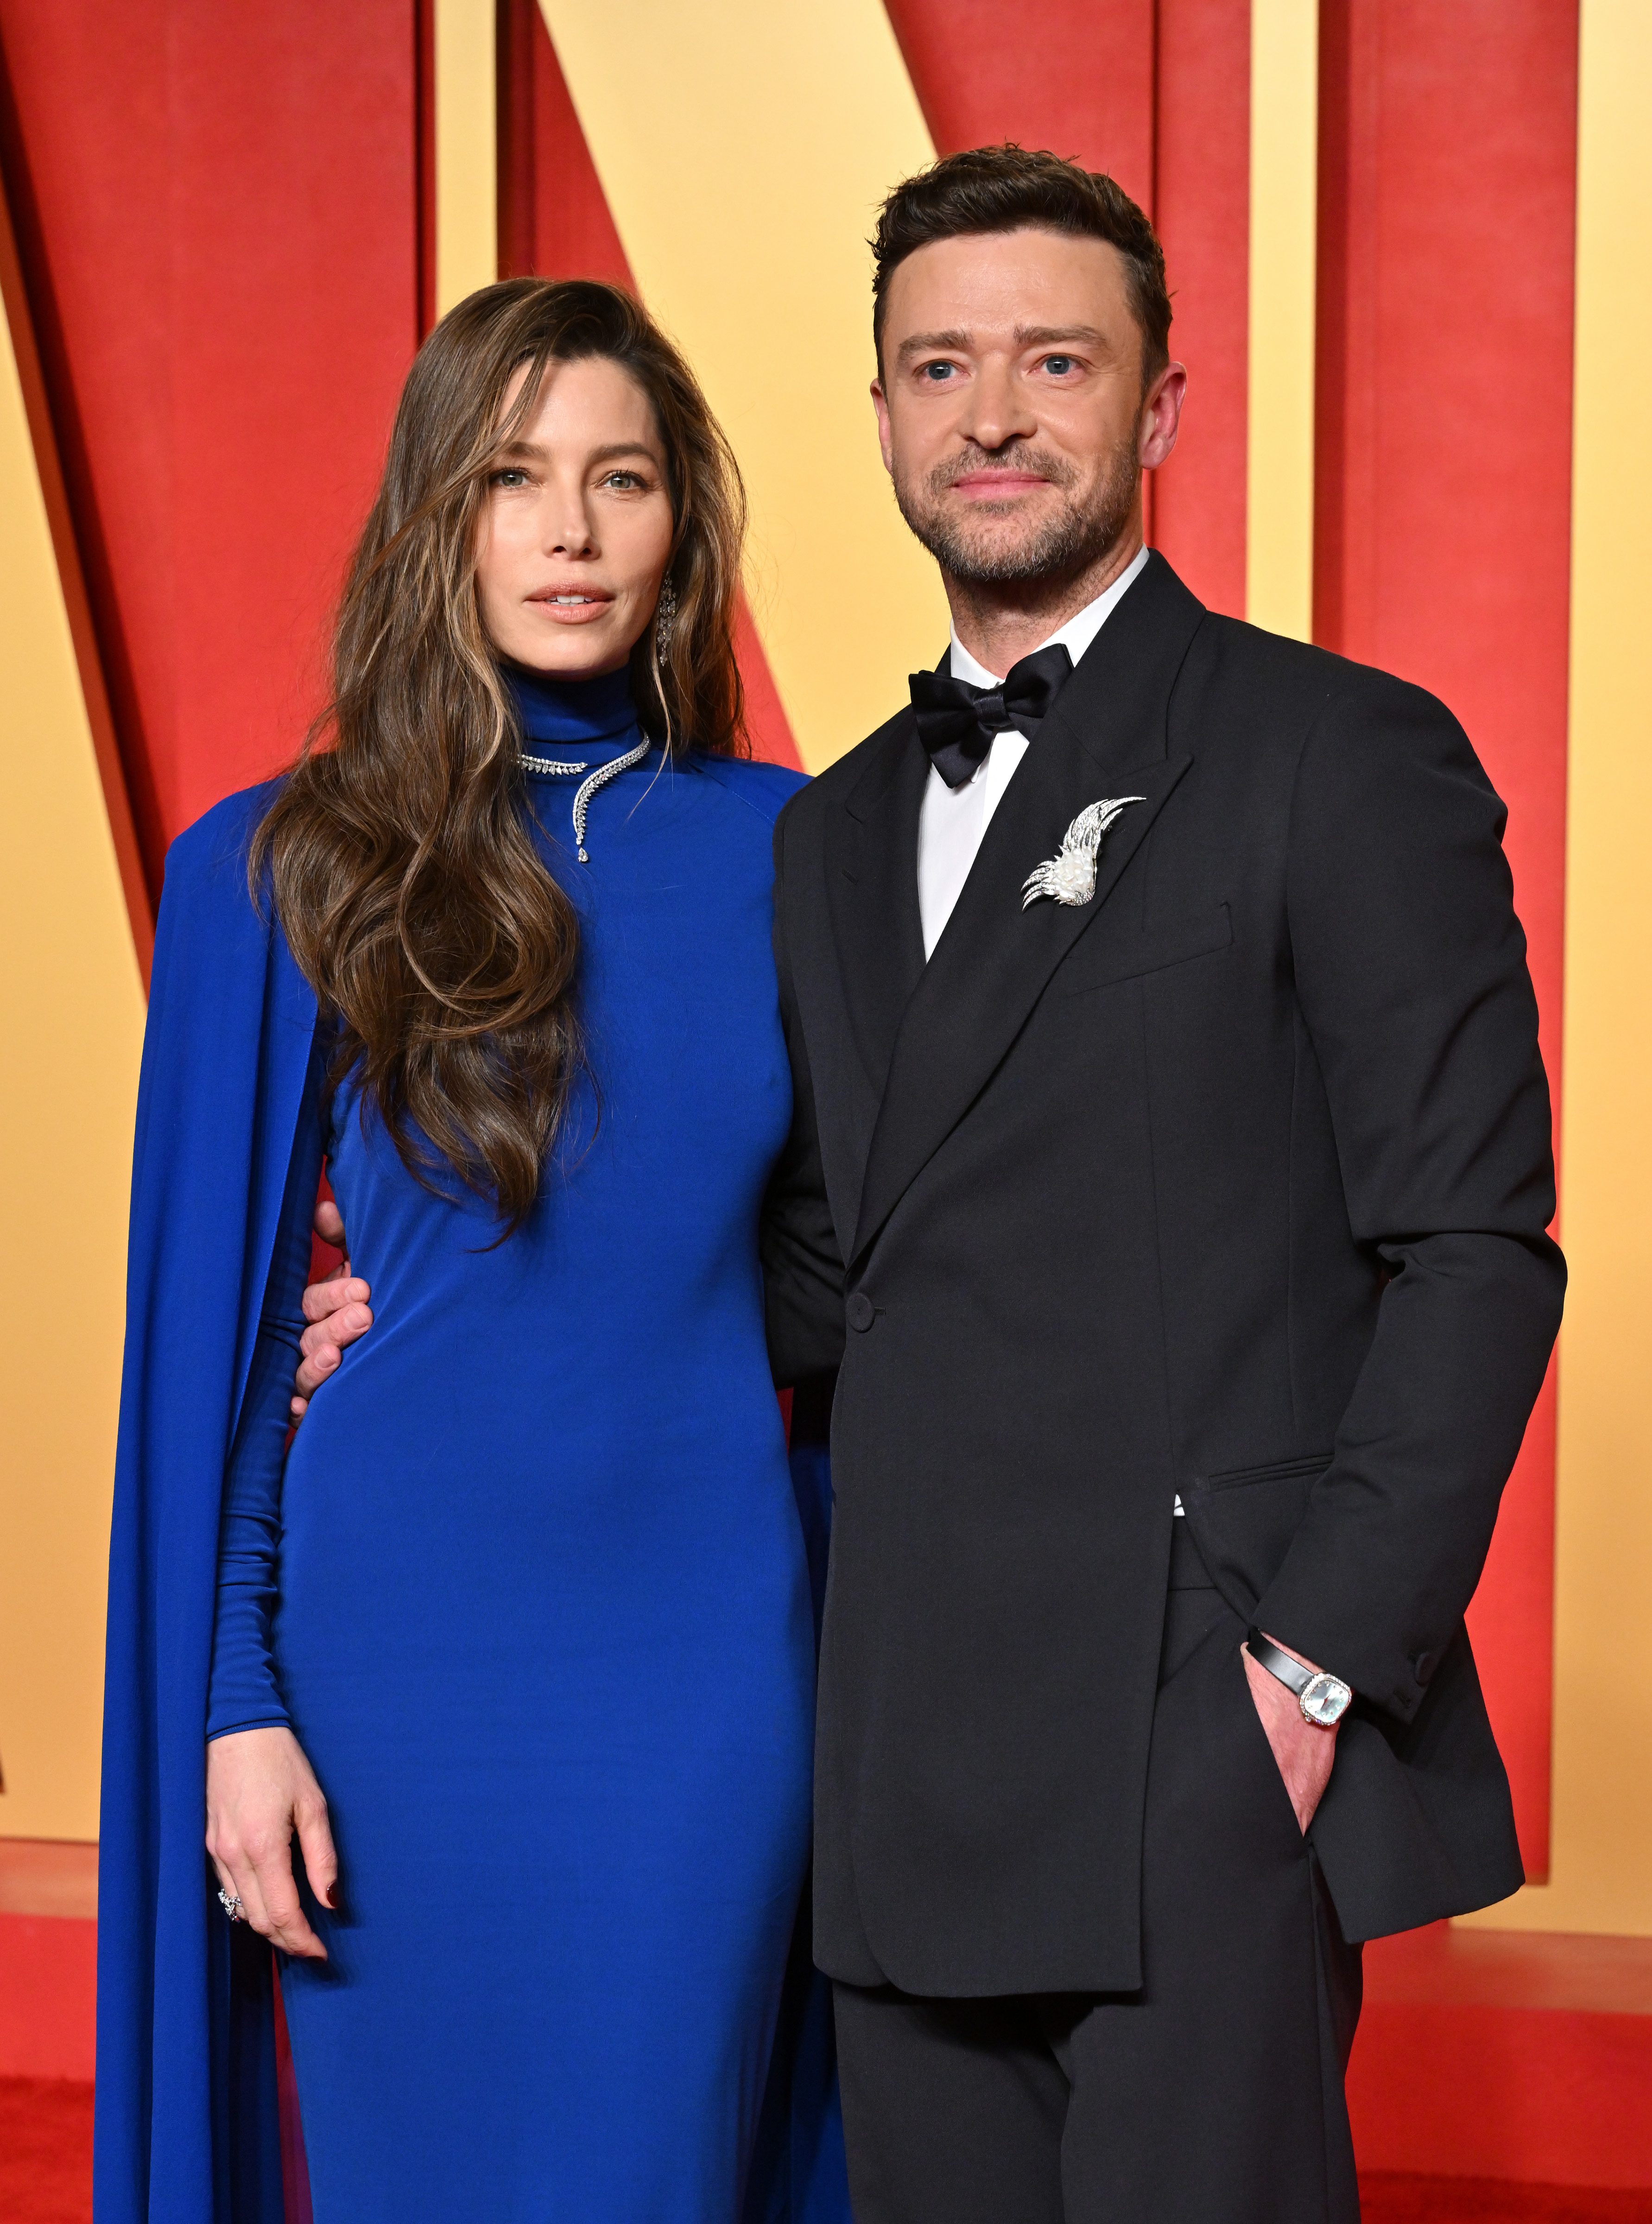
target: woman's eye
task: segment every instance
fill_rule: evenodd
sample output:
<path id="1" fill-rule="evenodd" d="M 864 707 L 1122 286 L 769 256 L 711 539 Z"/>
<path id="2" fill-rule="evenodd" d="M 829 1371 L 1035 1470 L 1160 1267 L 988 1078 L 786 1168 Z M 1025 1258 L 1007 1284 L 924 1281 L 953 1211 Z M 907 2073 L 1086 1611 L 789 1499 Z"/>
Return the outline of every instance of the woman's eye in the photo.
<path id="1" fill-rule="evenodd" d="M 520 487 L 528 483 L 527 472 L 519 467 L 504 467 L 492 474 L 491 483 L 497 487 L 506 488 Z"/>
<path id="2" fill-rule="evenodd" d="M 605 474 L 600 483 L 606 487 L 622 491 L 630 491 L 642 489 L 644 483 L 640 474 L 629 470 L 617 470 Z"/>

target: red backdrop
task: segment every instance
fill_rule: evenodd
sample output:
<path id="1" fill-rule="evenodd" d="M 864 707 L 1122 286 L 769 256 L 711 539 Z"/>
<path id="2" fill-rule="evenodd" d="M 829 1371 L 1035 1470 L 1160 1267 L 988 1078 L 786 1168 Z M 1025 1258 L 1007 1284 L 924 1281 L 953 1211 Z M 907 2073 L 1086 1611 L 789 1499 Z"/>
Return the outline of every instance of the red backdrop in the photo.
<path id="1" fill-rule="evenodd" d="M 1461 718 L 1510 811 L 1507 844 L 1541 1009 L 1544 1055 L 1553 1084 L 1560 1072 L 1566 795 L 1573 289 L 1578 31 L 1575 0 L 1321 0 L 1321 130 L 1314 605 L 1316 637 L 1347 654 L 1398 673 L 1440 694 Z M 1554 1420 L 1552 1372 L 1509 1494 L 1471 1626 L 1515 1794 L 1528 1873 L 1548 1872 Z"/>

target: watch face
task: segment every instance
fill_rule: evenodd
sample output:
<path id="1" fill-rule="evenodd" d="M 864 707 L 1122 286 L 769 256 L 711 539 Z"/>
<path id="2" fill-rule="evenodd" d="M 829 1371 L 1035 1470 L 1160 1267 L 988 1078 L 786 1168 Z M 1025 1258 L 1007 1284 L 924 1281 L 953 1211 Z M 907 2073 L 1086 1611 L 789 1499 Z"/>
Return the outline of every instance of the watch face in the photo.
<path id="1" fill-rule="evenodd" d="M 1332 1727 L 1341 1718 L 1351 1703 L 1352 1694 L 1349 1686 L 1335 1676 L 1322 1672 L 1313 1677 L 1301 1695 L 1300 1704 L 1302 1714 L 1308 1722 L 1322 1727 Z"/>

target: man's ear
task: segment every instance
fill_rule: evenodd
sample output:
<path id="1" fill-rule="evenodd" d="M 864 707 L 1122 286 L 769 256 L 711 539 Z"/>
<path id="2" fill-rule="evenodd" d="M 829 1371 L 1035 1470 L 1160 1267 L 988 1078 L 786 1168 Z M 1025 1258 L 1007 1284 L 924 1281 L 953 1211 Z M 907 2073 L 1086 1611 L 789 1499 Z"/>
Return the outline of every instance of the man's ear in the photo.
<path id="1" fill-rule="evenodd" d="M 880 377 L 871 382 L 870 389 L 877 421 L 880 449 L 884 468 L 893 477 L 892 443 L 889 404 Z"/>
<path id="2" fill-rule="evenodd" d="M 1167 460 L 1175 446 L 1180 414 L 1186 395 L 1187 374 L 1184 366 L 1173 361 L 1161 372 L 1144 398 L 1140 422 L 1139 459 L 1144 469 L 1156 469 Z"/>

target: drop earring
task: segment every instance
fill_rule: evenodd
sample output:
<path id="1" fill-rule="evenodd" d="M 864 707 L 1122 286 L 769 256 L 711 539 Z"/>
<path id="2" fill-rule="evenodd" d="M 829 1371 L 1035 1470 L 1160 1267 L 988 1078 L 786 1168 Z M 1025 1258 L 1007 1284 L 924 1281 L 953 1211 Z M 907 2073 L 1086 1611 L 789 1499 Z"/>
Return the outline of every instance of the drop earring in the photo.
<path id="1" fill-rule="evenodd" d="M 677 610 L 677 598 L 674 584 L 668 573 L 662 579 L 657 603 L 655 644 L 656 655 L 663 656 L 668 648 L 674 627 Z"/>

